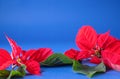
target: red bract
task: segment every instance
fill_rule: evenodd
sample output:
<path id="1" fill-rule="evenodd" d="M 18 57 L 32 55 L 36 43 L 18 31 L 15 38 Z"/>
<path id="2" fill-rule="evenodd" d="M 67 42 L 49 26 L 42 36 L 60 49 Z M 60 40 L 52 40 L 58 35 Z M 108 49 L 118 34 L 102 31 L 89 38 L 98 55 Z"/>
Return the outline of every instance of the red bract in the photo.
<path id="1" fill-rule="evenodd" d="M 105 64 L 110 67 L 116 70 L 120 71 L 120 61 L 119 63 L 120 59 L 120 41 L 115 41 L 115 42 L 110 45 L 109 45 L 108 49 L 104 50 L 102 53 L 102 58 Z"/>
<path id="2" fill-rule="evenodd" d="M 64 53 L 64 54 L 70 58 L 72 59 L 76 59 L 77 60 L 78 53 L 81 52 L 72 48 L 68 50 Z"/>
<path id="3" fill-rule="evenodd" d="M 90 62 L 93 63 L 97 64 L 101 63 L 101 59 L 99 57 L 95 56 L 91 57 L 91 58 Z"/>
<path id="4" fill-rule="evenodd" d="M 21 47 L 18 46 L 15 41 L 10 38 L 6 35 L 6 37 L 12 49 L 12 53 L 11 56 L 12 54 L 12 59 L 15 60 L 18 58 L 19 58 L 20 54 L 22 50 Z"/>
<path id="5" fill-rule="evenodd" d="M 96 46 L 97 38 L 97 34 L 95 30 L 90 26 L 83 26 L 78 32 L 78 33 L 76 37 L 76 43 L 78 47 L 82 50 L 86 50 L 86 51 L 90 50 Z"/>
<path id="6" fill-rule="evenodd" d="M 87 58 L 86 55 L 88 55 L 89 56 L 87 51 L 79 51 L 72 48 L 68 50 L 63 54 L 72 59 L 79 60 L 80 58 L 84 59 L 82 58 Z"/>
<path id="7" fill-rule="evenodd" d="M 45 60 L 51 55 L 53 54 L 52 50 L 49 48 L 40 48 L 36 50 L 36 49 L 29 50 L 27 51 L 23 51 L 16 43 L 16 42 L 7 36 L 6 37 L 8 40 L 11 46 L 12 50 L 12 56 L 10 56 L 10 55 L 6 50 L 2 49 L 0 49 L 0 61 L 1 59 L 0 64 L 0 70 L 6 69 L 6 68 L 12 64 L 18 66 L 22 65 L 22 64 L 26 65 L 26 67 L 27 71 L 31 73 L 32 74 L 36 74 L 36 75 L 40 74 L 40 67 L 39 63 L 44 61 Z"/>
<path id="8" fill-rule="evenodd" d="M 0 70 L 2 70 L 6 68 L 13 63 L 13 61 L 10 55 L 6 50 L 2 49 L 0 49 Z"/>

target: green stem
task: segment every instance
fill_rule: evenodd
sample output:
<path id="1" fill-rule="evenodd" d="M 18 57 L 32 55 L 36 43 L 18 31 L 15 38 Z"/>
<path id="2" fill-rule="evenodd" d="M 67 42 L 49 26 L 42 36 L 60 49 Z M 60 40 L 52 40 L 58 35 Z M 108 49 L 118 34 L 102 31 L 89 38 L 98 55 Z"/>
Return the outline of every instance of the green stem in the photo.
<path id="1" fill-rule="evenodd" d="M 11 79 L 12 73 L 13 70 L 12 70 L 7 78 L 7 79 Z"/>
<path id="2" fill-rule="evenodd" d="M 16 66 L 15 64 L 10 72 L 9 76 L 6 78 L 9 79 L 12 77 L 12 73 L 14 69 Z"/>

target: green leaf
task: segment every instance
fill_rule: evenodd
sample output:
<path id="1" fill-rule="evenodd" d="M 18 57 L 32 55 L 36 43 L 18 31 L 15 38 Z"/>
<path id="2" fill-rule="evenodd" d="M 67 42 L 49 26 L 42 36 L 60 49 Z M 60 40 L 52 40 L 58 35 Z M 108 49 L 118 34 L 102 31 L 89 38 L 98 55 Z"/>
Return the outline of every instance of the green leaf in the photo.
<path id="1" fill-rule="evenodd" d="M 10 71 L 6 70 L 0 70 L 0 77 L 7 77 L 10 73 Z"/>
<path id="2" fill-rule="evenodd" d="M 26 74 L 25 69 L 26 71 L 26 67 L 23 63 L 17 70 L 18 71 L 21 73 L 21 76 L 25 76 Z"/>
<path id="3" fill-rule="evenodd" d="M 25 71 L 23 67 L 24 66 L 21 66 L 17 69 L 19 70 L 11 70 L 13 71 L 5 70 L 0 70 L 0 79 L 7 79 L 5 78 L 10 79 L 12 77 L 16 76 L 17 77 L 23 77 L 25 75 Z"/>
<path id="4" fill-rule="evenodd" d="M 17 70 L 12 70 L 7 78 L 8 79 L 10 79 L 12 77 L 21 77 L 25 76 L 25 72 L 26 66 L 25 65 L 21 65 Z"/>
<path id="5" fill-rule="evenodd" d="M 106 67 L 105 67 L 104 63 L 101 63 L 96 66 L 93 66 L 83 65 L 78 62 L 79 61 L 73 60 L 73 70 L 77 73 L 79 73 L 87 75 L 89 77 L 91 77 L 97 73 L 101 72 L 105 72 L 106 71 Z"/>
<path id="6" fill-rule="evenodd" d="M 47 58 L 44 62 L 40 63 L 42 66 L 58 66 L 65 65 L 69 65 L 73 63 L 71 59 L 62 54 L 58 53 L 56 53 Z"/>

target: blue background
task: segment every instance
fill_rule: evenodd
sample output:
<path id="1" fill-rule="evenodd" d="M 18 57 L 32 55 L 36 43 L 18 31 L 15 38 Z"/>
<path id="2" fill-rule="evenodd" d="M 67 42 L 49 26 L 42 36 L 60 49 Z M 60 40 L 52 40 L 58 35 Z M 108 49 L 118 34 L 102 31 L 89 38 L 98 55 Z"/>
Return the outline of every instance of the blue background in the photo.
<path id="1" fill-rule="evenodd" d="M 36 48 L 43 47 L 48 47 L 52 48 L 55 52 L 62 52 L 62 53 L 66 50 L 70 48 L 77 48 L 74 42 L 76 34 L 79 28 L 83 25 L 90 25 L 94 27 L 98 33 L 107 32 L 105 31 L 110 30 L 112 35 L 118 38 L 120 38 L 119 30 L 120 28 L 120 0 L 0 0 L 0 48 L 4 48 L 10 51 L 11 51 L 11 49 L 6 39 L 5 38 L 4 33 L 5 33 L 12 38 L 24 49 Z M 73 73 L 71 67 L 70 66 L 66 67 L 46 68 L 42 69 L 46 71 L 42 72 L 43 76 L 26 76 L 25 79 L 33 78 L 38 79 L 38 78 L 45 79 L 65 79 L 69 76 L 69 79 L 80 79 L 78 78 L 84 79 L 88 79 L 86 76 L 78 74 Z M 109 79 L 119 79 L 120 75 L 119 76 L 120 72 L 112 71 L 110 71 L 106 73 L 98 76 L 96 76 L 92 79 L 105 79 L 106 77 Z"/>

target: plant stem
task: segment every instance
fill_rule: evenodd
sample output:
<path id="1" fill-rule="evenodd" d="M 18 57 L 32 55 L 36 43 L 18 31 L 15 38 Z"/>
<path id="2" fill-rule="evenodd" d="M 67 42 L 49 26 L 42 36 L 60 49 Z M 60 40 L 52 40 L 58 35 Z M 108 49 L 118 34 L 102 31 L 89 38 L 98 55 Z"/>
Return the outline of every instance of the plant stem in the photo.
<path id="1" fill-rule="evenodd" d="M 6 78 L 9 79 L 12 77 L 12 73 L 14 69 L 16 66 L 17 65 L 13 65 L 12 67 L 12 71 L 11 69 L 9 76 Z"/>
<path id="2" fill-rule="evenodd" d="M 11 79 L 12 73 L 12 71 L 11 71 L 8 77 L 7 78 L 7 79 Z"/>

